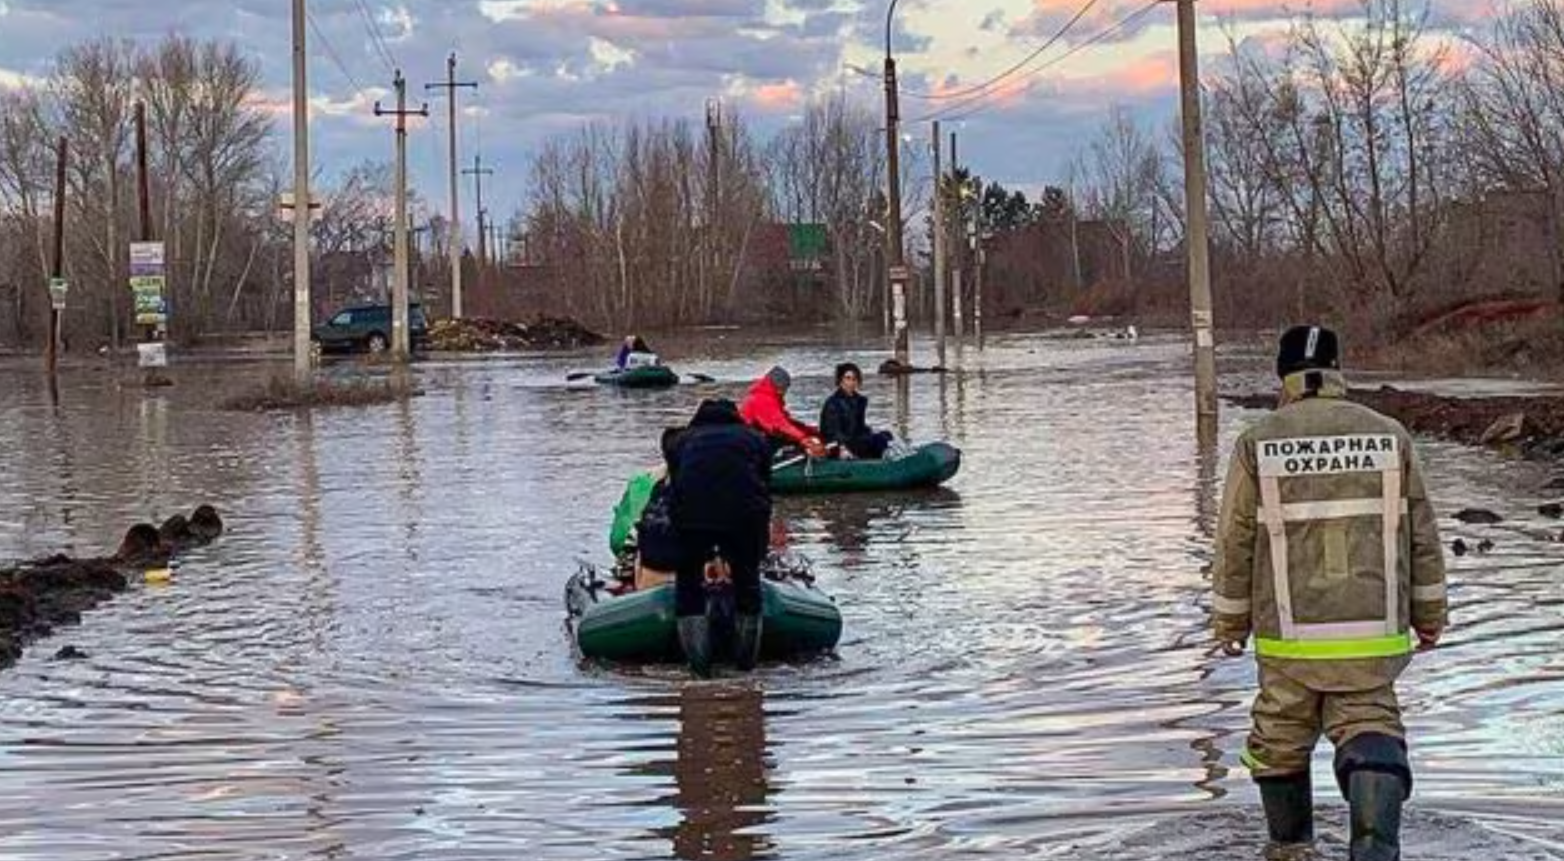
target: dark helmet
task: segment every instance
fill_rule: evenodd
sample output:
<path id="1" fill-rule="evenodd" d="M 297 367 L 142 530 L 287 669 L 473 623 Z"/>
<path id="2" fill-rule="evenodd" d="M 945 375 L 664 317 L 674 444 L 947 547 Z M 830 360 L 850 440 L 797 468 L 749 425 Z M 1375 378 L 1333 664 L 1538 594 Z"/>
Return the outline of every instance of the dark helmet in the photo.
<path id="1" fill-rule="evenodd" d="M 1294 326 L 1284 332 L 1279 341 L 1276 370 L 1279 377 L 1283 378 L 1304 370 L 1340 369 L 1340 346 L 1338 337 L 1334 331 L 1318 325 Z"/>

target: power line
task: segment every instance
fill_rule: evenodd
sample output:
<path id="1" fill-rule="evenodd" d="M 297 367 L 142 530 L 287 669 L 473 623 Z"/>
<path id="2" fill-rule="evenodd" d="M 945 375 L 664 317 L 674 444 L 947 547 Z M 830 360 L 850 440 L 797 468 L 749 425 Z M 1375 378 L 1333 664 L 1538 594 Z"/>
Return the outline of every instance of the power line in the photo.
<path id="1" fill-rule="evenodd" d="M 1057 66 L 1085 49 L 1105 40 L 1132 26 L 1164 2 L 1164 0 L 1151 0 L 1147 4 L 1124 18 L 1078 44 L 1063 54 L 1027 72 L 1023 77 L 1034 79 L 1046 71 Z M 910 121 L 916 123 L 937 119 L 957 121 L 969 118 L 993 105 L 984 103 L 988 93 L 965 100 L 961 103 L 936 110 Z M 1018 93 L 1030 93 L 1040 81 L 1034 80 Z"/>
<path id="2" fill-rule="evenodd" d="M 361 93 L 365 90 L 343 62 L 323 30 L 306 7 L 305 13 L 309 24 L 313 29 L 328 57 L 354 88 L 355 94 Z"/>
<path id="3" fill-rule="evenodd" d="M 1040 46 L 1018 62 L 980 84 L 947 93 L 934 93 L 911 91 L 904 89 L 898 91 L 901 95 L 928 101 L 938 101 L 964 98 L 973 94 L 981 94 L 1024 67 L 1057 43 L 1093 8 L 1102 0 L 1088 0 L 1085 4 L 1056 32 Z"/>
<path id="4" fill-rule="evenodd" d="M 395 71 L 400 66 L 390 51 L 382 35 L 378 24 L 369 10 L 364 0 L 354 0 L 356 6 L 365 25 L 373 46 L 387 67 L 388 71 Z"/>

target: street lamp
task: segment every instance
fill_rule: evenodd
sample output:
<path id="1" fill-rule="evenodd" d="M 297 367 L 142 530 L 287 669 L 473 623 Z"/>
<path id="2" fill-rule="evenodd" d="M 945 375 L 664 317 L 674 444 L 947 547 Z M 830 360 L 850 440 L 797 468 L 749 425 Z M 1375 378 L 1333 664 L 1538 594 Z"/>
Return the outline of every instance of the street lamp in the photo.
<path id="1" fill-rule="evenodd" d="M 898 129 L 899 117 L 895 61 L 892 55 L 892 22 L 898 0 L 890 0 L 886 17 L 884 79 L 886 101 L 887 197 L 889 209 L 887 220 L 886 243 L 887 278 L 892 290 L 893 336 L 894 360 L 905 366 L 909 361 L 908 338 L 905 308 L 905 291 L 909 273 L 904 261 L 902 232 Z"/>

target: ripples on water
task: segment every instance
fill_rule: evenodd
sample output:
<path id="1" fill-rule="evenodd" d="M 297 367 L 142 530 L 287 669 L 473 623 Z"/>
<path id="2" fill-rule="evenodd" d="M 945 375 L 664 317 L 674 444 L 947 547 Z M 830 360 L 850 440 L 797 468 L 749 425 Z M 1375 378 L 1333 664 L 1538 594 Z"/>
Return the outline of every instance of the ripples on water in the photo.
<path id="1" fill-rule="evenodd" d="M 0 859 L 531 858 L 1257 858 L 1263 830 L 1253 789 L 1237 764 L 1253 687 L 1252 665 L 1205 656 L 1205 576 L 1224 454 L 1248 414 L 1227 408 L 1217 450 L 1195 445 L 1183 348 L 1150 338 L 1132 346 L 1014 337 L 962 355 L 952 378 L 870 379 L 871 418 L 916 439 L 949 438 L 965 449 L 964 469 L 948 488 L 925 493 L 779 500 L 778 516 L 843 610 L 847 629 L 837 658 L 767 668 L 754 679 L 688 685 L 677 670 L 578 667 L 563 631 L 561 589 L 577 558 L 603 559 L 607 515 L 630 471 L 656 460 L 657 429 L 687 418 L 700 394 L 740 395 L 746 378 L 781 360 L 795 372 L 794 402 L 818 405 L 839 352 L 798 342 L 664 355 L 725 382 L 661 393 L 619 393 L 561 381 L 600 356 L 426 362 L 416 368 L 426 395 L 407 404 L 304 415 L 234 415 L 213 408 L 217 393 L 263 372 L 243 363 L 181 366 L 176 388 L 146 397 L 99 370 L 71 369 L 52 411 L 30 366 L 0 367 L 9 402 L 0 415 L 0 557 L 110 548 L 124 525 L 212 501 L 229 517 L 230 533 L 185 558 L 172 586 L 139 588 L 96 610 L 0 676 Z M 1514 519 L 1490 528 L 1444 522 L 1447 537 L 1493 538 L 1494 553 L 1452 560 L 1456 623 L 1445 649 L 1419 661 L 1404 683 L 1420 785 L 1407 838 L 1409 858 L 1564 858 L 1564 662 L 1558 652 L 1561 606 L 1558 524 L 1526 514 L 1545 473 L 1466 448 L 1431 444 L 1425 453 L 1443 509 L 1487 504 Z M 1269 385 L 1241 355 L 1226 362 L 1230 389 Z M 1342 810 L 1321 790 L 1327 849 L 1341 850 Z M 89 653 L 87 661 L 54 664 L 45 658 L 66 641 Z M 1315 764 L 1327 789 L 1328 750 Z"/>

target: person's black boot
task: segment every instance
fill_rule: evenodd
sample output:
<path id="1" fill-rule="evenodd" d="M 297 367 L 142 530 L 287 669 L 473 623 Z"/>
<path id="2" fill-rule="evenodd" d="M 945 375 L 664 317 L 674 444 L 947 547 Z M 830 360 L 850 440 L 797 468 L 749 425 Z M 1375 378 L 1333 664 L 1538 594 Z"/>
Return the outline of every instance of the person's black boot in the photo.
<path id="1" fill-rule="evenodd" d="M 1311 843 L 1314 838 L 1314 826 L 1311 777 L 1308 771 L 1291 775 L 1257 778 L 1267 823 L 1270 840 L 1275 844 L 1285 846 Z"/>
<path id="2" fill-rule="evenodd" d="M 737 669 L 746 672 L 753 670 L 758 661 L 761 644 L 763 625 L 763 616 L 757 615 L 737 614 L 735 618 L 734 658 Z"/>
<path id="3" fill-rule="evenodd" d="M 1406 794 L 1406 786 L 1402 778 L 1395 774 L 1365 770 L 1351 772 L 1348 783 L 1351 834 L 1350 861 L 1400 861 L 1399 839 L 1402 807 Z"/>
<path id="4" fill-rule="evenodd" d="M 709 620 L 703 616 L 686 616 L 678 618 L 677 623 L 679 642 L 689 667 L 700 678 L 709 678 L 711 674 L 712 652 Z"/>

